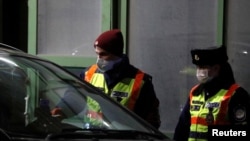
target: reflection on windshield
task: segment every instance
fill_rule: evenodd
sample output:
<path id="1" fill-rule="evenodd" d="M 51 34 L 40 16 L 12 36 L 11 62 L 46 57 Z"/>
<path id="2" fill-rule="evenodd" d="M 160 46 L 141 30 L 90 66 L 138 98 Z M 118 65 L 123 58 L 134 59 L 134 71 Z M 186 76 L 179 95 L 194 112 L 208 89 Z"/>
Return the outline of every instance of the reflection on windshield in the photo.
<path id="1" fill-rule="evenodd" d="M 60 132 L 72 129 L 94 129 L 117 130 L 134 130 L 151 133 L 153 131 L 144 125 L 140 123 L 119 106 L 115 106 L 116 102 L 107 100 L 108 98 L 88 84 L 84 83 L 76 77 L 67 73 L 65 71 L 50 63 L 39 60 L 14 57 L 12 58 L 5 58 L 4 60 L 0 60 L 0 76 L 1 90 L 2 92 L 0 100 L 1 115 L 5 117 L 2 121 L 0 127 L 9 131 L 14 131 L 30 133 L 49 133 Z"/>

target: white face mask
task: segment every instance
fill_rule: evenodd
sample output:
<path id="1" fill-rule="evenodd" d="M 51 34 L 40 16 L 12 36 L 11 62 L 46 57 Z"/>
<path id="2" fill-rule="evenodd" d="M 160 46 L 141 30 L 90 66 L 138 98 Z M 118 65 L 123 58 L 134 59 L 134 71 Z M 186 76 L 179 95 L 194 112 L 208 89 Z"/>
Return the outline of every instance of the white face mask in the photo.
<path id="1" fill-rule="evenodd" d="M 114 64 L 118 61 L 114 60 L 106 60 L 99 58 L 97 58 L 97 63 L 96 61 L 99 70 L 102 72 L 105 72 L 113 68 Z"/>
<path id="2" fill-rule="evenodd" d="M 196 76 L 197 78 L 200 83 L 205 83 L 213 79 L 213 77 L 210 77 L 209 74 L 209 69 L 197 69 Z"/>

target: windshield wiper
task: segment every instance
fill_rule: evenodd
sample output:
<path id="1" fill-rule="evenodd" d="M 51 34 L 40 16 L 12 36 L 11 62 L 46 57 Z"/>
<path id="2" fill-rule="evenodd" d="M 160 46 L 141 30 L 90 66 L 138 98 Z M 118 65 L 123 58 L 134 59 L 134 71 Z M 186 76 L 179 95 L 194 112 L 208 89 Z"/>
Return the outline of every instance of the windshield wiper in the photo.
<path id="1" fill-rule="evenodd" d="M 144 132 L 140 131 L 132 130 L 116 130 L 98 129 L 83 129 L 81 130 L 76 130 L 73 132 L 68 132 L 70 131 L 55 134 L 51 134 L 47 136 L 46 141 L 50 141 L 56 139 L 123 139 L 144 140 L 148 140 L 152 141 L 155 139 L 167 139 L 167 137 L 161 134 L 157 134 Z"/>

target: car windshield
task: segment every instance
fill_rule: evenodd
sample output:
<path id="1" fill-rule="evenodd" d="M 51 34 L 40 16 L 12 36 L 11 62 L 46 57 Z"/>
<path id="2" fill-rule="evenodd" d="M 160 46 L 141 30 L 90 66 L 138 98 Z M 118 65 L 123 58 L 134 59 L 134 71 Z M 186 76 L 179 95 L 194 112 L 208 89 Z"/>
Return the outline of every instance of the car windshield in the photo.
<path id="1" fill-rule="evenodd" d="M 0 108 L 1 108 L 0 113 L 1 119 L 0 128 L 7 132 L 37 135 L 52 133 L 60 133 L 66 131 L 102 130 L 123 131 L 134 131 L 152 134 L 157 133 L 155 129 L 150 126 L 136 116 L 120 105 L 113 101 L 98 89 L 81 80 L 77 77 L 53 63 L 39 59 L 20 56 L 0 55 L 0 85 L 1 89 Z"/>

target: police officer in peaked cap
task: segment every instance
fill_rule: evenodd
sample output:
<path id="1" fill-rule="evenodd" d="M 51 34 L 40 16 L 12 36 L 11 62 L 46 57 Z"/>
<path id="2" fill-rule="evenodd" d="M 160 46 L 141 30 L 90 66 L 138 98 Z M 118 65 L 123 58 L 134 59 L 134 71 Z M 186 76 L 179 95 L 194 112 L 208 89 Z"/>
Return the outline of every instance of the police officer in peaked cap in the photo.
<path id="1" fill-rule="evenodd" d="M 228 62 L 228 58 L 225 46 L 214 46 L 204 49 L 192 49 L 191 52 L 192 62 L 196 67 L 196 76 L 199 83 L 192 88 L 191 88 L 187 102 L 185 106 L 180 115 L 179 120 L 176 126 L 174 135 L 173 139 L 177 141 L 198 140 L 208 140 L 211 136 L 210 129 L 215 128 L 227 130 L 246 131 L 249 126 L 249 113 L 250 109 L 249 96 L 248 92 L 243 88 L 235 81 L 232 69 Z"/>

